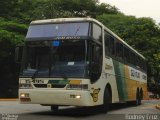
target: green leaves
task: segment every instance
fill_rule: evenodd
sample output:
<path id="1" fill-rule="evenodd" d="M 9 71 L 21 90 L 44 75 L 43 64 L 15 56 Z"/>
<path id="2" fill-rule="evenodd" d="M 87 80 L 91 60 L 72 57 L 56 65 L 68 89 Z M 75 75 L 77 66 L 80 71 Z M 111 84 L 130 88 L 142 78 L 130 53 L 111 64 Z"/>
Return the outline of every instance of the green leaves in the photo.
<path id="1" fill-rule="evenodd" d="M 14 62 L 14 56 L 15 46 L 19 44 L 23 44 L 27 30 L 27 25 L 16 22 L 18 20 L 9 20 L 4 18 L 0 18 L 0 65 L 1 67 L 0 71 L 1 77 L 0 79 L 1 83 L 1 87 L 3 92 L 0 92 L 0 97 L 17 97 L 17 92 L 16 92 L 18 88 L 18 76 L 19 70 L 15 63 Z M 11 92 L 8 91 L 10 90 Z"/>
<path id="2" fill-rule="evenodd" d="M 11 21 L 2 20 L 1 22 L 0 20 L 0 41 L 8 40 L 15 45 L 18 43 L 22 43 L 24 41 L 24 37 L 27 32 L 27 25 L 21 24 Z"/>
<path id="3" fill-rule="evenodd" d="M 39 9 L 42 13 L 43 14 L 43 18 L 49 18 L 66 17 L 85 17 L 90 16 L 94 18 L 98 15 L 105 13 L 110 13 L 115 14 L 113 13 L 118 13 L 118 12 L 117 8 L 112 6 L 108 4 L 99 4 L 98 5 L 97 0 L 42 0 L 40 1 L 44 3 L 42 6 L 43 6 L 43 9 Z"/>

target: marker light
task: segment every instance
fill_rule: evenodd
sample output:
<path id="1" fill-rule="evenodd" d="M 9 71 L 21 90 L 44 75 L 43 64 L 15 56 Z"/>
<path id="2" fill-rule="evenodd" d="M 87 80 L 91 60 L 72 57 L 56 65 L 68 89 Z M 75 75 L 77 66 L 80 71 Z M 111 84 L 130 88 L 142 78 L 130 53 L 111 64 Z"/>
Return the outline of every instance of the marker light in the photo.
<path id="1" fill-rule="evenodd" d="M 75 98 L 80 99 L 82 97 L 80 95 L 76 95 Z"/>
<path id="2" fill-rule="evenodd" d="M 22 98 L 28 98 L 29 97 L 29 93 L 21 93 L 20 96 Z"/>
<path id="3" fill-rule="evenodd" d="M 74 94 L 70 95 L 70 98 L 74 98 L 79 99 L 81 98 L 81 95 L 72 95 Z"/>
<path id="4" fill-rule="evenodd" d="M 21 93 L 20 96 L 21 97 L 25 97 L 25 93 Z"/>

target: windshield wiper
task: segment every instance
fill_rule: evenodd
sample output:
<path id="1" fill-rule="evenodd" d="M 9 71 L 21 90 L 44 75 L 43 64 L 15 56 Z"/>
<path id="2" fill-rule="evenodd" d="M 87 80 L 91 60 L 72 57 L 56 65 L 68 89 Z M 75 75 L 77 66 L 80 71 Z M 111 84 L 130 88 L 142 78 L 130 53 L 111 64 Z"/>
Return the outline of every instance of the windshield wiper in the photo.
<path id="1" fill-rule="evenodd" d="M 31 78 L 34 79 L 35 79 L 36 76 L 39 71 L 39 69 L 37 69 L 34 73 Z"/>
<path id="2" fill-rule="evenodd" d="M 80 28 L 80 27 L 81 26 L 79 26 L 76 31 L 75 34 L 76 36 L 78 32 L 79 32 Z"/>

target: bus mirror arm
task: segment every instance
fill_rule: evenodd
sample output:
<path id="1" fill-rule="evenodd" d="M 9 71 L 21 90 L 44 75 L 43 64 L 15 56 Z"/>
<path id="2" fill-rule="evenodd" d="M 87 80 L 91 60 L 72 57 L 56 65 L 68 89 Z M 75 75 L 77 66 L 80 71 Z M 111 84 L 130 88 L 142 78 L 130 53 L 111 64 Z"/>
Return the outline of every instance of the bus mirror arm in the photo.
<path id="1" fill-rule="evenodd" d="M 93 82 L 98 79 L 99 73 L 99 66 L 96 62 L 92 62 L 90 66 L 90 73 L 91 81 Z"/>
<path id="2" fill-rule="evenodd" d="M 91 73 L 92 74 L 98 74 L 98 70 L 99 66 L 96 62 L 92 62 L 91 65 L 91 69 L 90 67 Z"/>

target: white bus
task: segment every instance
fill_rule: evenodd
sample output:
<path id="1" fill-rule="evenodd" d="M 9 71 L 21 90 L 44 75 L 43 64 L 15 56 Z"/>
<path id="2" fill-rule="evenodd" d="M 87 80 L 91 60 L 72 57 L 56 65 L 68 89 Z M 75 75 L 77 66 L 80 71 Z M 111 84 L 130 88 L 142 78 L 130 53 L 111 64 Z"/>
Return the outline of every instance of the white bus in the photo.
<path id="1" fill-rule="evenodd" d="M 52 19 L 32 21 L 30 25 L 27 33 L 23 50 L 23 54 L 19 82 L 19 99 L 21 104 L 39 104 L 47 106 L 51 106 L 51 110 L 58 110 L 58 106 L 68 105 L 75 106 L 102 106 L 103 110 L 107 110 L 110 103 L 113 103 L 135 101 L 136 104 L 140 104 L 142 99 L 147 97 L 147 76 L 146 71 L 145 58 L 110 30 L 101 23 L 94 19 L 90 18 L 61 18 L 57 19 Z"/>

